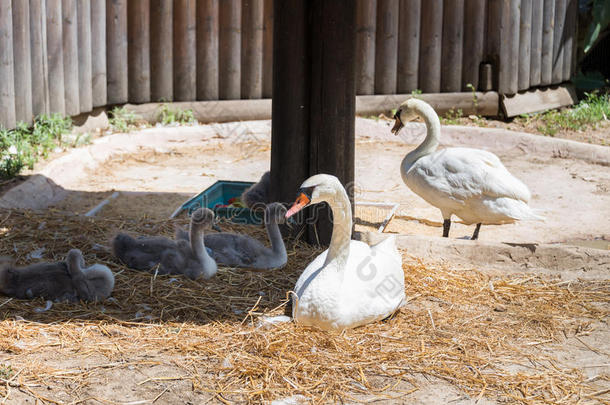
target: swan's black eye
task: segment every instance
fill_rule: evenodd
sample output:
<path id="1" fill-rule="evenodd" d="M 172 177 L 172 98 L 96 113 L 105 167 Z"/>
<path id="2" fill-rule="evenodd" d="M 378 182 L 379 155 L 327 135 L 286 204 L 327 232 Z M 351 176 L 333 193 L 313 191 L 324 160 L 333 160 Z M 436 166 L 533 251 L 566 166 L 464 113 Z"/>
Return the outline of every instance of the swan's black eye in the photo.
<path id="1" fill-rule="evenodd" d="M 399 120 L 400 122 L 400 119 L 401 109 L 397 109 L 395 114 L 394 114 L 393 118 Z"/>

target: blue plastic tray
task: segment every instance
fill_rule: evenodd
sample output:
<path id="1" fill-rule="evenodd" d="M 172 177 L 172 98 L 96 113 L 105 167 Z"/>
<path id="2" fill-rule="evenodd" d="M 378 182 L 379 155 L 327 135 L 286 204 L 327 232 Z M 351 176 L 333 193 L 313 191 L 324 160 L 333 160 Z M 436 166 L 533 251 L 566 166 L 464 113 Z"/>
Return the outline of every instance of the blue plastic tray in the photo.
<path id="1" fill-rule="evenodd" d="M 212 209 L 215 213 L 217 217 L 226 218 L 235 223 L 248 224 L 254 224 L 258 225 L 263 223 L 263 213 L 252 211 L 248 208 L 223 207 L 215 208 L 219 204 L 223 205 L 228 204 L 228 200 L 235 197 L 240 197 L 242 193 L 254 183 L 250 182 L 220 180 L 215 183 L 202 192 L 183 203 L 171 216 L 172 219 L 185 210 L 189 216 L 197 209 L 201 207 L 206 207 Z"/>

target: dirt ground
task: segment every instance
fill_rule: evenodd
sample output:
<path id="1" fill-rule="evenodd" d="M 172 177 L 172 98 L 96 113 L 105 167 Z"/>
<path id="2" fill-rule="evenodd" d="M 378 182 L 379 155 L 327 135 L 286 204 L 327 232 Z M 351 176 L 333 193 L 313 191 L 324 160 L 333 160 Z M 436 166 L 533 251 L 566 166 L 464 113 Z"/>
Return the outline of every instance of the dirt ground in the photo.
<path id="1" fill-rule="evenodd" d="M 192 128 L 186 136 L 166 137 L 144 133 L 128 135 L 138 145 L 109 156 L 102 165 L 94 165 L 58 184 L 66 190 L 65 197 L 44 213 L 48 220 L 31 215 L 31 225 L 23 226 L 12 211 L 0 210 L 0 234 L 11 242 L 1 245 L 0 254 L 12 254 L 24 263 L 35 248 L 46 247 L 43 259 L 60 258 L 68 246 L 84 249 L 89 259 L 103 261 L 117 272 L 116 302 L 78 306 L 75 314 L 68 304 L 57 305 L 46 314 L 34 311 L 45 303 L 0 302 L 4 327 L 0 337 L 0 378 L 6 403 L 172 404 L 177 403 L 259 403 L 288 398 L 289 389 L 306 403 L 312 398 L 324 398 L 324 389 L 315 384 L 308 392 L 304 381 L 294 381 L 294 370 L 306 366 L 307 356 L 291 362 L 278 377 L 268 368 L 260 373 L 245 366 L 259 351 L 289 358 L 290 344 L 279 352 L 269 349 L 289 335 L 295 347 L 303 345 L 295 339 L 302 332 L 296 327 L 262 333 L 242 318 L 260 304 L 254 318 L 281 304 L 303 265 L 297 246 L 290 242 L 291 260 L 280 280 L 266 274 L 244 274 L 225 268 L 210 284 L 183 283 L 196 294 L 206 296 L 200 307 L 182 307 L 177 314 L 165 313 L 168 298 L 179 292 L 169 277 L 158 279 L 125 270 L 107 251 L 108 240 L 117 228 L 172 235 L 168 216 L 184 201 L 220 179 L 254 181 L 270 166 L 269 121 Z M 484 268 L 460 272 L 440 268 L 434 257 L 414 258 L 404 251 L 406 277 L 410 303 L 395 319 L 330 338 L 313 331 L 308 344 L 344 355 L 338 364 L 312 364 L 324 375 L 353 375 L 345 397 L 333 397 L 332 402 L 433 403 L 459 404 L 538 403 L 609 403 L 610 376 L 609 281 L 605 272 L 596 280 L 566 282 L 544 276 L 512 274 L 510 278 Z M 546 221 L 482 227 L 481 242 L 582 244 L 602 250 L 610 247 L 610 167 L 583 160 L 500 145 L 492 149 L 512 172 L 532 189 L 531 205 L 546 217 Z M 375 231 L 389 212 L 389 208 L 372 208 L 357 204 L 374 201 L 399 205 L 385 232 L 441 236 L 441 214 L 410 191 L 401 181 L 398 167 L 404 155 L 424 136 L 421 126 L 413 125 L 402 138 L 391 137 L 385 121 L 357 120 L 356 167 L 356 230 Z M 80 224 L 72 214 L 84 214 L 115 192 L 120 191 L 90 222 Z M 375 352 L 386 350 L 398 341 L 405 342 L 376 368 L 364 360 Z M 208 296 L 223 283 L 233 286 L 229 303 Z M 523 316 L 529 305 L 543 305 L 545 301 L 558 306 L 547 313 Z M 474 229 L 457 223 L 452 226 L 451 238 L 466 238 Z M 488 331 L 496 324 L 511 325 L 514 331 L 493 337 Z M 351 361 L 348 349 L 363 344 L 366 349 Z M 222 333 L 245 341 L 242 345 L 223 342 Z M 498 376 L 505 377 L 506 395 L 494 380 Z M 466 381 L 457 369 L 469 370 L 473 377 Z M 425 363 L 436 372 L 424 373 L 417 365 Z M 418 333 L 401 336 L 408 324 Z M 264 238 L 262 230 L 239 229 Z M 462 298 L 449 295 L 460 284 Z M 183 341 L 170 334 L 172 329 L 181 330 Z M 473 352 L 482 363 L 468 365 Z M 88 235 L 65 239 L 80 229 Z M 218 319 L 210 318 L 216 311 L 230 314 Z M 481 356 L 487 338 L 495 342 Z M 574 305 L 561 309 L 561 303 L 574 299 Z M 434 341 L 438 351 L 423 349 Z M 137 282 L 146 286 L 146 291 L 137 291 Z M 235 393 L 247 387 L 247 396 Z M 270 383 L 284 388 L 271 391 Z M 464 354 L 457 362 L 454 351 Z M 35 242 L 27 239 L 37 231 Z M 580 394 L 570 390 L 578 385 Z"/>
<path id="2" fill-rule="evenodd" d="M 87 173 L 64 186 L 72 191 L 68 199 L 59 203 L 55 208 L 81 213 L 86 212 L 116 190 L 124 193 L 117 199 L 112 201 L 105 209 L 112 210 L 119 206 L 133 206 L 141 198 L 139 209 L 154 215 L 170 215 L 180 202 L 203 190 L 219 179 L 236 179 L 255 182 L 268 168 L 270 156 L 269 121 L 243 123 L 250 136 L 243 142 L 235 143 L 223 138 L 214 138 L 198 143 L 186 144 L 182 141 L 158 142 L 138 146 L 134 153 L 114 155 L 101 166 L 88 169 Z M 532 192 L 531 206 L 547 219 L 543 222 L 532 221 L 499 226 L 482 226 L 480 239 L 487 242 L 538 243 L 566 243 L 608 249 L 610 232 L 610 171 L 608 167 L 574 158 L 554 156 L 551 151 L 540 153 L 528 153 L 520 145 L 507 147 L 500 144 L 489 150 L 497 154 L 510 171 L 526 183 Z M 401 138 L 388 135 L 387 122 L 359 119 L 357 125 L 355 194 L 357 203 L 380 202 L 400 205 L 384 232 L 435 236 L 442 233 L 442 219 L 439 211 L 410 191 L 403 183 L 399 171 L 400 163 L 405 154 L 424 136 L 423 125 L 413 125 Z M 356 231 L 375 231 L 388 213 L 388 208 L 366 209 L 357 206 Z M 450 232 L 452 238 L 468 238 L 475 226 L 464 226 L 455 218 Z M 138 197 L 139 193 L 159 193 L 153 197 Z M 219 131 L 226 131 L 228 127 L 223 125 Z M 451 132 L 452 128 L 447 126 L 444 131 Z"/>
<path id="3" fill-rule="evenodd" d="M 500 128 L 514 131 L 523 132 L 540 135 L 540 123 L 535 116 L 528 118 L 524 118 L 518 117 L 505 121 L 488 118 L 473 117 L 463 117 L 452 120 L 455 121 L 455 125 L 461 125 L 494 128 Z M 559 130 L 553 137 L 562 139 L 566 139 L 600 145 L 610 146 L 610 120 L 600 122 L 594 127 L 584 128 L 578 131 L 566 130 Z"/>

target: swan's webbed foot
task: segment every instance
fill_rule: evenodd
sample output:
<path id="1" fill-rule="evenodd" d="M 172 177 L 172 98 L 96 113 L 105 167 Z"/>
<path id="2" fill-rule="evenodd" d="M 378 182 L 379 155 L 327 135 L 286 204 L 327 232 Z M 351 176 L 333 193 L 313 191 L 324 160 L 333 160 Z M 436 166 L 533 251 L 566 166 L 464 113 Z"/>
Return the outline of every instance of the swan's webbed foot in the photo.
<path id="1" fill-rule="evenodd" d="M 476 226 L 475 230 L 471 238 L 471 240 L 477 240 L 478 238 L 480 229 L 482 224 L 480 223 L 479 222 Z"/>
<path id="2" fill-rule="evenodd" d="M 449 219 L 444 219 L 443 226 L 443 237 L 448 237 L 451 224 L 451 220 Z"/>

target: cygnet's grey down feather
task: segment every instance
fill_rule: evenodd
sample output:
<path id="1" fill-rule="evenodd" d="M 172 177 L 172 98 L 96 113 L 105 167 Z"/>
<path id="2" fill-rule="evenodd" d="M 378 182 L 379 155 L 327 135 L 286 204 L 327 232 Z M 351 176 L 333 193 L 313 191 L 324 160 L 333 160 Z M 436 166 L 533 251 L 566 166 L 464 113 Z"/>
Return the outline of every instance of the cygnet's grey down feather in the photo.
<path id="1" fill-rule="evenodd" d="M 265 205 L 270 202 L 270 191 L 271 183 L 270 172 L 266 171 L 262 176 L 259 181 L 244 191 L 241 196 L 241 201 L 249 208 L 255 210 L 260 209 L 264 209 Z"/>
<path id="2" fill-rule="evenodd" d="M 284 223 L 285 219 L 286 208 L 281 203 L 273 203 L 268 205 L 265 211 L 265 223 L 268 235 L 271 242 L 271 248 L 266 247 L 259 241 L 247 235 L 227 233 L 209 233 L 204 236 L 205 245 L 212 250 L 212 256 L 218 264 L 231 267 L 240 267 L 263 270 L 283 268 L 287 261 L 287 254 L 281 234 L 277 223 Z M 188 240 L 188 234 L 183 230 L 179 229 L 176 233 L 176 239 Z"/>
<path id="3" fill-rule="evenodd" d="M 86 268 L 81 251 L 77 249 L 73 249 L 68 253 L 66 261 L 51 263 L 38 263 L 19 268 L 15 266 L 11 258 L 0 259 L 0 293 L 22 299 L 31 299 L 39 297 L 49 300 L 76 302 L 80 300 L 87 301 L 95 301 L 102 300 L 110 296 L 114 287 L 114 275 L 107 266 L 96 264 Z"/>
<path id="4" fill-rule="evenodd" d="M 131 269 L 150 271 L 156 271 L 160 274 L 182 274 L 192 279 L 197 279 L 201 277 L 208 279 L 215 275 L 217 268 L 216 264 L 206 251 L 203 240 L 204 229 L 209 227 L 214 222 L 214 213 L 206 208 L 200 208 L 191 215 L 191 234 L 189 240 L 173 240 L 159 236 L 146 237 L 142 236 L 135 238 L 123 233 L 116 234 L 112 242 L 113 254 Z"/>

